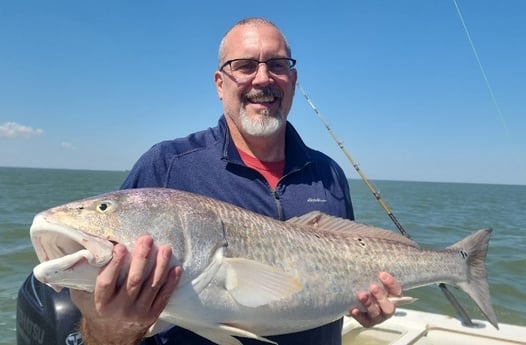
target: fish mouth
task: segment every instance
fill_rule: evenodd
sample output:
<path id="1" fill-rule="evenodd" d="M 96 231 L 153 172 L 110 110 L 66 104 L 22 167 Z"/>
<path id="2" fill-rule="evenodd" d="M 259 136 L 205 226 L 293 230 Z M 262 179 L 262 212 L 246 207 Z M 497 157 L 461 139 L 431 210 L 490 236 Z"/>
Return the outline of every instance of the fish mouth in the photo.
<path id="1" fill-rule="evenodd" d="M 101 268 L 111 260 L 113 252 L 113 242 L 84 232 L 69 226 L 50 221 L 46 218 L 46 214 L 41 213 L 34 217 L 30 230 L 31 240 L 41 264 L 37 265 L 33 271 L 36 278 L 58 291 L 65 287 L 91 291 L 96 277 Z"/>

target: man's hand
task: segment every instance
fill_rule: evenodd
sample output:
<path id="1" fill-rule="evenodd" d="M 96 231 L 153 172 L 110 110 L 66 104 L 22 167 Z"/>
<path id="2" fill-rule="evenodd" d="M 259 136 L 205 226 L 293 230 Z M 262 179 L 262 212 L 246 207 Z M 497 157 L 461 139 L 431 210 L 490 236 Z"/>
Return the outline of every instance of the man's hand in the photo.
<path id="1" fill-rule="evenodd" d="M 389 301 L 388 297 L 400 297 L 402 293 L 401 285 L 389 273 L 381 272 L 378 276 L 383 285 L 383 288 L 374 283 L 369 287 L 369 291 L 362 291 L 358 293 L 358 299 L 367 310 L 365 313 L 356 307 L 351 309 L 350 314 L 353 317 L 364 327 L 371 327 L 384 321 L 394 315 L 395 309 L 395 305 Z"/>
<path id="2" fill-rule="evenodd" d="M 149 236 L 142 236 L 136 242 L 127 275 L 123 282 L 119 285 L 119 276 L 127 261 L 128 252 L 125 246 L 121 244 L 115 244 L 113 251 L 113 258 L 99 273 L 93 293 L 71 290 L 71 298 L 80 310 L 83 317 L 81 327 L 82 334 L 86 344 L 138 344 L 150 326 L 155 322 L 166 305 L 180 278 L 182 271 L 180 267 L 170 267 L 172 252 L 170 246 L 162 246 L 157 249 L 153 246 L 153 239 Z M 153 265 L 153 267 L 148 275 L 148 269 Z"/>

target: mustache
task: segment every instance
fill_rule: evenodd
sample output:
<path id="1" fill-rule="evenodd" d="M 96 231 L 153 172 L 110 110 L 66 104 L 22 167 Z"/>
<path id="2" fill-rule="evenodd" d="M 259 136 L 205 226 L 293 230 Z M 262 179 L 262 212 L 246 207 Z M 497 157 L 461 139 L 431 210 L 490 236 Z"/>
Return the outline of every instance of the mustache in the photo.
<path id="1" fill-rule="evenodd" d="M 245 96 L 245 98 L 270 97 L 274 97 L 279 98 L 283 97 L 283 92 L 280 90 L 275 88 L 269 87 L 265 87 L 267 88 L 259 89 L 255 89 L 248 92 Z"/>

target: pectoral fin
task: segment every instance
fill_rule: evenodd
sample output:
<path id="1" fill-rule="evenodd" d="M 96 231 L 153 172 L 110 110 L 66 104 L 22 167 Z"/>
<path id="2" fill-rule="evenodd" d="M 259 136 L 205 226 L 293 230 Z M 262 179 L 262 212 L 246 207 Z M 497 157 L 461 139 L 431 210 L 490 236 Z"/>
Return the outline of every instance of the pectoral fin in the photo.
<path id="1" fill-rule="evenodd" d="M 227 273 L 226 276 L 225 287 L 236 301 L 240 304 L 249 307 L 256 307 L 267 304 L 288 297 L 302 289 L 302 285 L 297 279 L 270 266 L 251 260 L 239 258 L 225 258 L 224 261 Z"/>

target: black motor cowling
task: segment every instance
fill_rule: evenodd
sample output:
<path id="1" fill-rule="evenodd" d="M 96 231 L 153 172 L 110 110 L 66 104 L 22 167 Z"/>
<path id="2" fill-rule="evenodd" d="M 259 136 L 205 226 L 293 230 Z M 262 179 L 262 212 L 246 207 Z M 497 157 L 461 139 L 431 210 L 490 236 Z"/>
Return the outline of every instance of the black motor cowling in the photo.
<path id="1" fill-rule="evenodd" d="M 17 336 L 17 345 L 82 345 L 83 341 L 78 330 L 78 324 L 80 317 L 80 313 L 70 299 L 68 289 L 64 289 L 58 293 L 46 285 L 41 283 L 31 273 L 23 284 L 18 293 L 16 322 Z"/>

